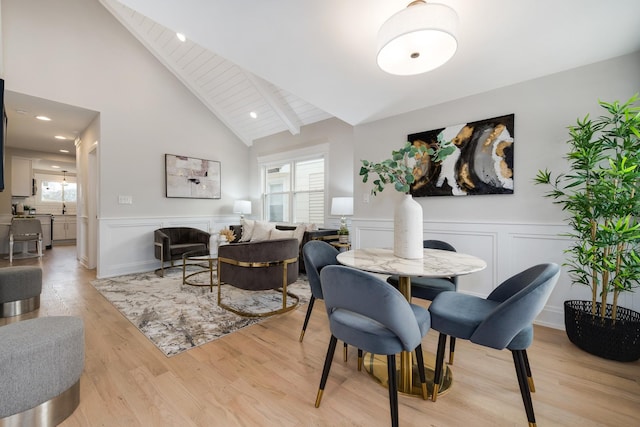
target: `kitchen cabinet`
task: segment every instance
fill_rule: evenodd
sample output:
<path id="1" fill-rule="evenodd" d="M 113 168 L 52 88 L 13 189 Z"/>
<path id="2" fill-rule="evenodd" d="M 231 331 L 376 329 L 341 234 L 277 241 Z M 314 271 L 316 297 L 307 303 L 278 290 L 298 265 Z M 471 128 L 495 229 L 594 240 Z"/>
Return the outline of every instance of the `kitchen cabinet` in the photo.
<path id="1" fill-rule="evenodd" d="M 76 240 L 76 225 L 77 223 L 76 216 L 72 215 L 54 215 L 53 220 L 53 241 L 72 240 Z"/>
<path id="2" fill-rule="evenodd" d="M 11 184 L 12 196 L 19 197 L 28 197 L 32 196 L 33 177 L 32 168 L 32 160 L 30 159 L 18 157 L 12 157 L 11 166 Z"/>

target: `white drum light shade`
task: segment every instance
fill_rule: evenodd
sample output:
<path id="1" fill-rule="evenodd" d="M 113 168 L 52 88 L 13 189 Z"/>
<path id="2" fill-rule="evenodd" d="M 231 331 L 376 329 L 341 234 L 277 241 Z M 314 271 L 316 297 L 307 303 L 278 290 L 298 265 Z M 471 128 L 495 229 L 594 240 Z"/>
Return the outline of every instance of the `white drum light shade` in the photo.
<path id="1" fill-rule="evenodd" d="M 383 71 L 396 75 L 414 75 L 432 70 L 444 64 L 455 54 L 457 47 L 456 33 L 458 24 L 458 17 L 455 11 L 446 5 L 434 3 L 426 3 L 419 0 L 411 3 L 406 8 L 392 16 L 383 24 L 378 33 L 378 50 L 377 63 Z"/>

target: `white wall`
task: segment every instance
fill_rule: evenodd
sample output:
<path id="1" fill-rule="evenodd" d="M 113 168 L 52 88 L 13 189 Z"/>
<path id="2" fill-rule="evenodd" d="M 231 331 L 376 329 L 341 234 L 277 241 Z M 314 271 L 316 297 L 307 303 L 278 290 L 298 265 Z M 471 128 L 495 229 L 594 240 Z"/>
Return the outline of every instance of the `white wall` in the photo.
<path id="1" fill-rule="evenodd" d="M 148 218 L 156 224 L 180 222 L 180 218 L 206 217 L 205 222 L 213 224 L 231 212 L 233 200 L 247 197 L 249 190 L 247 171 L 248 149 L 163 66 L 96 0 L 2 0 L 3 49 L 6 89 L 98 111 L 101 115 L 99 161 L 99 217 L 101 233 L 109 228 L 103 222 Z M 222 196 L 221 200 L 169 199 L 164 197 L 164 153 L 176 154 L 222 161 Z M 125 234 L 100 239 L 98 276 L 106 276 L 125 271 L 135 271 L 154 262 L 141 254 L 152 254 L 152 238 L 147 229 L 134 228 Z M 132 195 L 133 205 L 117 204 L 118 195 Z M 127 251 L 113 250 L 125 246 Z"/>
<path id="2" fill-rule="evenodd" d="M 589 113 L 593 116 L 600 114 L 598 101 L 625 101 L 640 89 L 640 53 L 625 56 L 564 72 L 387 119 L 357 126 L 354 130 L 354 149 L 355 209 L 353 238 L 356 247 L 386 245 L 392 245 L 393 206 L 401 197 L 390 188 L 364 202 L 371 188 L 370 184 L 363 184 L 357 175 L 362 159 L 381 161 L 405 142 L 408 134 L 511 113 L 515 113 L 514 172 L 515 194 L 476 196 L 415 198 L 423 206 L 425 237 L 451 240 L 458 250 L 487 259 L 488 268 L 481 273 L 462 278 L 461 290 L 485 296 L 500 282 L 516 272 L 536 263 L 550 261 L 562 264 L 568 242 L 557 234 L 567 231 L 563 211 L 542 195 L 549 189 L 532 184 L 537 170 L 546 168 L 558 172 L 566 170 L 567 164 L 563 157 L 567 152 L 568 127 Z M 567 299 L 590 299 L 589 290 L 583 287 L 572 287 L 565 271 L 539 321 L 557 327 L 562 327 L 562 302 Z M 640 295 L 626 294 L 621 299 L 620 304 L 640 312 Z"/>

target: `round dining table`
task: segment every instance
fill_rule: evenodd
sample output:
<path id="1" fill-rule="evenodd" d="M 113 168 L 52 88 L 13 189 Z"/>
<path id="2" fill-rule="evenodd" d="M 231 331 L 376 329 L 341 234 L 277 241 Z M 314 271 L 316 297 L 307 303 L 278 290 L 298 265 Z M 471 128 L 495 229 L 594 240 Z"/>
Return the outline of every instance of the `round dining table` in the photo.
<path id="1" fill-rule="evenodd" d="M 407 259 L 395 256 L 392 249 L 382 248 L 354 249 L 338 254 L 337 259 L 342 265 L 373 273 L 399 276 L 399 290 L 407 300 L 411 303 L 411 276 L 417 276 L 438 278 L 464 275 L 480 271 L 486 268 L 486 262 L 475 256 L 457 252 L 434 249 L 424 249 L 423 257 L 419 259 Z M 414 367 L 412 359 L 412 352 L 403 351 L 400 356 L 400 365 L 397 372 L 398 391 L 404 394 L 416 396 L 422 396 L 426 398 L 421 387 L 417 371 Z M 388 385 L 386 358 L 368 353 L 365 357 L 365 370 L 384 386 Z M 427 387 L 429 395 L 433 393 L 435 357 L 434 353 L 424 352 L 425 367 L 427 374 Z M 450 387 L 453 381 L 451 369 L 447 366 L 444 370 L 443 379 L 438 390 L 438 395 L 445 393 Z"/>

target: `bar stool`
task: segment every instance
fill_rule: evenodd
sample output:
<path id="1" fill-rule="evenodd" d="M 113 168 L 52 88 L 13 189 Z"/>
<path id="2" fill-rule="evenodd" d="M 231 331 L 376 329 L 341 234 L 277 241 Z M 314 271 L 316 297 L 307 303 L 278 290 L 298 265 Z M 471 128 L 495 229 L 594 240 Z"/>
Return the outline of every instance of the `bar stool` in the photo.
<path id="1" fill-rule="evenodd" d="M 13 260 L 13 250 L 14 242 L 23 242 L 23 252 L 20 258 L 42 257 L 42 226 L 40 220 L 28 218 L 13 218 L 11 224 L 9 232 L 9 260 L 11 264 Z M 28 253 L 28 241 L 36 241 L 37 254 Z"/>

